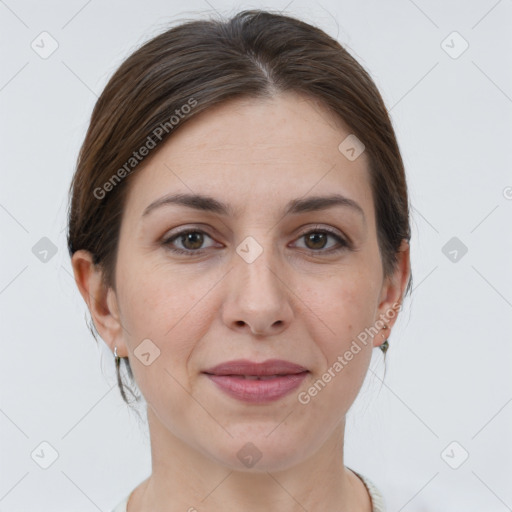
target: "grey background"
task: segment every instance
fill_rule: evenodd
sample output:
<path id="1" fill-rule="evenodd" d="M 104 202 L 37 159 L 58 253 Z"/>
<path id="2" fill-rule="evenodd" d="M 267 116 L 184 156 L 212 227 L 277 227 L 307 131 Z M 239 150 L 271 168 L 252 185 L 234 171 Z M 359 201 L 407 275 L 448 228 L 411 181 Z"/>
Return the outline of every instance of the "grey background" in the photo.
<path id="1" fill-rule="evenodd" d="M 512 316 L 511 230 L 512 210 L 511 135 L 512 107 L 512 1 L 351 1 L 238 3 L 215 0 L 189 0 L 186 12 L 176 0 L 122 1 L 78 0 L 45 2 L 0 0 L 1 73 L 0 78 L 0 205 L 1 251 L 0 296 L 1 328 L 0 387 L 0 512 L 33 510 L 90 512 L 110 510 L 150 473 L 150 453 L 145 427 L 122 401 L 116 386 L 112 354 L 101 340 L 97 346 L 86 325 L 86 307 L 74 283 L 65 241 L 67 191 L 94 102 L 112 73 L 134 49 L 178 18 L 214 13 L 230 15 L 243 8 L 285 9 L 335 35 L 372 75 L 389 108 L 406 166 L 413 209 L 412 268 L 415 287 L 391 336 L 385 383 L 381 353 L 376 349 L 363 389 L 348 416 L 345 463 L 372 479 L 385 496 L 389 511 L 512 511 L 512 349 L 510 327 Z M 39 54 L 53 44 L 59 44 L 55 52 L 43 59 Z M 59 455 L 47 469 L 40 467 L 52 461 L 52 449 Z"/>

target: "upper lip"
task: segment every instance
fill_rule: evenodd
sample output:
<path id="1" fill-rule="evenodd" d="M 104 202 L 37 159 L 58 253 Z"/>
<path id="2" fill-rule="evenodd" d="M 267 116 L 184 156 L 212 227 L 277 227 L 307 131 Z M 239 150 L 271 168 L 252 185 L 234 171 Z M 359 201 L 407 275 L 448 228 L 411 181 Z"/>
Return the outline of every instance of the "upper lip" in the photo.
<path id="1" fill-rule="evenodd" d="M 258 376 L 281 375 L 296 374 L 304 372 L 308 370 L 302 366 L 288 361 L 275 359 L 270 359 L 260 363 L 244 359 L 224 362 L 204 371 L 204 373 L 219 375 L 235 375 Z"/>

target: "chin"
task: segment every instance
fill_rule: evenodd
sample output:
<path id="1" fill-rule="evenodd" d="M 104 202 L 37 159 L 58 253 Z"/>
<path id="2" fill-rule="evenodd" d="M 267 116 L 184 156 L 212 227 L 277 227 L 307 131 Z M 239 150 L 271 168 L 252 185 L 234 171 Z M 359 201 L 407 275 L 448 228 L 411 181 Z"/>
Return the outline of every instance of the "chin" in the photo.
<path id="1" fill-rule="evenodd" d="M 297 449 L 301 444 L 299 440 L 295 442 L 289 437 L 280 436 L 271 434 L 269 438 L 269 431 L 268 427 L 263 434 L 258 435 L 254 434 L 230 438 L 227 444 L 217 454 L 209 450 L 213 457 L 221 464 L 233 471 L 252 473 L 283 471 L 292 467 L 301 461 L 302 452 Z"/>

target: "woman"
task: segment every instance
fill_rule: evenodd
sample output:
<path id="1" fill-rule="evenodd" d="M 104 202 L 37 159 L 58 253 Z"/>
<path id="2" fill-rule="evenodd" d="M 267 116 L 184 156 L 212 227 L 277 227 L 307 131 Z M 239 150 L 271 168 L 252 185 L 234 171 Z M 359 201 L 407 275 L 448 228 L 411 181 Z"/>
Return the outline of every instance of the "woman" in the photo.
<path id="1" fill-rule="evenodd" d="M 121 359 L 146 400 L 153 471 L 114 511 L 295 511 L 346 510 L 364 512 L 384 510 L 383 498 L 371 480 L 343 465 L 344 420 L 362 385 L 375 346 L 385 350 L 403 298 L 410 291 L 409 212 L 405 174 L 395 135 L 381 96 L 368 74 L 337 42 L 320 30 L 290 17 L 259 11 L 245 11 L 226 21 L 193 21 L 177 26 L 147 42 L 123 63 L 105 88 L 94 109 L 70 192 L 68 244 L 75 278 L 99 334 L 114 353 L 121 396 L 128 402 L 118 369 Z"/>

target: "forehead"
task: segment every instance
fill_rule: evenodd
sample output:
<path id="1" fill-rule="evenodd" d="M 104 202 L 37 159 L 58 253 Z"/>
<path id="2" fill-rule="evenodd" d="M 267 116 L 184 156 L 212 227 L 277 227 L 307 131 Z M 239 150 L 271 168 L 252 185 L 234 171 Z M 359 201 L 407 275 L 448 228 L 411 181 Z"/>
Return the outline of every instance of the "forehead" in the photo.
<path id="1" fill-rule="evenodd" d="M 272 209 L 301 196 L 339 193 L 359 203 L 366 213 L 367 218 L 374 216 L 369 181 L 367 156 L 365 152 L 352 162 L 339 150 L 339 146 L 351 132 L 347 125 L 316 100 L 292 92 L 268 98 L 246 98 L 233 100 L 210 108 L 189 120 L 158 148 L 147 164 L 142 163 L 132 176 L 126 204 L 129 215 L 140 217 L 147 206 L 156 199 L 170 193 L 196 193 L 214 196 L 230 204 L 239 215 L 250 205 Z"/>

